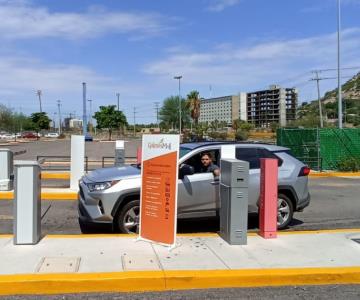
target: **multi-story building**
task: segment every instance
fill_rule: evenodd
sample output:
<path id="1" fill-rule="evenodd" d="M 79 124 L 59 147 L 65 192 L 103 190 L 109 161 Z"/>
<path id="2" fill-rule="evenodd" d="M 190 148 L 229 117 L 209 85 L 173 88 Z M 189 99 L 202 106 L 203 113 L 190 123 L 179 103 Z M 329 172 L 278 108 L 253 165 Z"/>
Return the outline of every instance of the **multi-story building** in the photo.
<path id="1" fill-rule="evenodd" d="M 257 127 L 269 128 L 271 123 L 276 123 L 283 127 L 291 120 L 295 120 L 298 97 L 298 91 L 294 88 L 282 88 L 273 84 L 268 90 L 264 90 L 248 93 L 240 93 L 236 95 L 205 99 L 201 99 L 199 122 L 225 121 L 230 126 L 234 120 L 238 119 L 252 123 Z"/>
<path id="2" fill-rule="evenodd" d="M 69 122 L 69 127 L 72 128 L 80 129 L 82 128 L 83 120 L 79 119 L 71 119 Z"/>
<path id="3" fill-rule="evenodd" d="M 225 122 L 229 125 L 231 125 L 233 120 L 238 119 L 246 120 L 247 116 L 246 107 L 246 93 L 239 93 L 238 95 L 226 96 L 201 100 L 200 109 L 200 113 L 199 122 L 211 122 L 216 120 L 220 122 Z"/>
<path id="4" fill-rule="evenodd" d="M 298 97 L 298 92 L 296 88 L 282 88 L 276 85 L 271 85 L 269 89 L 253 92 L 247 94 L 247 121 L 254 124 L 255 127 L 269 128 L 271 123 L 277 123 L 282 127 L 286 126 L 288 121 L 295 120 Z"/>

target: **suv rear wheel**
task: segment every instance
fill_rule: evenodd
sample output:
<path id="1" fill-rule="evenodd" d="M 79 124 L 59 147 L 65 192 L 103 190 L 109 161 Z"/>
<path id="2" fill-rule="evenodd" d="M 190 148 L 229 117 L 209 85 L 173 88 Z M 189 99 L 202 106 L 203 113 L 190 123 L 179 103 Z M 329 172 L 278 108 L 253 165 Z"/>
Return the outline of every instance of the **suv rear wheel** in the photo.
<path id="1" fill-rule="evenodd" d="M 140 207 L 140 201 L 138 200 L 132 200 L 123 206 L 116 216 L 114 226 L 115 224 L 116 229 L 123 233 L 138 233 L 139 229 Z"/>
<path id="2" fill-rule="evenodd" d="M 292 202 L 286 195 L 279 193 L 278 196 L 278 208 L 277 225 L 279 230 L 286 228 L 292 220 L 294 211 Z"/>

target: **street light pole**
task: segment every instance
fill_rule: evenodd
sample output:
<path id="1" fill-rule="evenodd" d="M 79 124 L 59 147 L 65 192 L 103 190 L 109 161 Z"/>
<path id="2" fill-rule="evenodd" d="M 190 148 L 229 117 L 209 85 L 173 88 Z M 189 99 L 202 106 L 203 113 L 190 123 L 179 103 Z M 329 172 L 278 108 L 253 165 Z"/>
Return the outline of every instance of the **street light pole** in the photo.
<path id="1" fill-rule="evenodd" d="M 89 105 L 89 125 L 90 123 L 92 128 L 92 100 L 90 99 L 88 99 Z"/>
<path id="2" fill-rule="evenodd" d="M 120 93 L 116 93 L 117 99 L 117 109 L 119 112 L 119 101 Z"/>
<path id="3" fill-rule="evenodd" d="M 41 113 L 42 111 L 42 104 L 41 99 L 42 91 L 41 90 L 37 90 L 37 94 L 39 99 L 40 111 Z"/>
<path id="4" fill-rule="evenodd" d="M 337 58 L 338 66 L 337 70 L 338 76 L 338 125 L 339 129 L 343 129 L 342 116 L 342 93 L 341 82 L 340 63 L 340 27 L 341 23 L 340 0 L 337 0 L 338 14 L 337 23 L 338 27 L 337 38 Z"/>
<path id="5" fill-rule="evenodd" d="M 181 75 L 179 76 L 175 76 L 174 79 L 178 80 L 179 84 L 179 133 L 181 136 L 181 115 L 182 117 L 181 110 L 182 110 L 181 107 L 181 82 L 180 84 L 182 76 Z"/>
<path id="6" fill-rule="evenodd" d="M 86 107 L 86 83 L 84 82 L 82 83 L 83 89 L 83 132 L 84 138 L 87 134 L 87 124 Z"/>
<path id="7" fill-rule="evenodd" d="M 58 109 L 59 121 L 59 126 L 58 131 L 60 136 L 61 134 L 61 111 L 60 109 L 61 105 L 61 101 L 59 100 L 57 100 Z"/>

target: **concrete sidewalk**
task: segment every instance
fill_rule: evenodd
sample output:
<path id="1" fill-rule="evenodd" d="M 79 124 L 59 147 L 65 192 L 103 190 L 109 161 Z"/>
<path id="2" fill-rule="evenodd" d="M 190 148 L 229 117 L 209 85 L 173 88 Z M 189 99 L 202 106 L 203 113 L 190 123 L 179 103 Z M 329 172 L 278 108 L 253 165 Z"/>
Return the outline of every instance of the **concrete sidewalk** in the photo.
<path id="1" fill-rule="evenodd" d="M 9 235 L 0 236 L 0 295 L 27 294 L 48 294 L 90 292 L 160 291 L 182 289 L 295 285 L 346 284 L 360 284 L 360 228 L 348 230 L 338 230 L 278 233 L 278 238 L 266 240 L 255 233 L 248 234 L 248 244 L 244 246 L 230 246 L 216 234 L 178 235 L 178 246 L 171 251 L 165 247 L 142 241 L 136 241 L 136 235 L 94 235 L 46 236 L 37 245 L 13 246 L 13 237 Z"/>

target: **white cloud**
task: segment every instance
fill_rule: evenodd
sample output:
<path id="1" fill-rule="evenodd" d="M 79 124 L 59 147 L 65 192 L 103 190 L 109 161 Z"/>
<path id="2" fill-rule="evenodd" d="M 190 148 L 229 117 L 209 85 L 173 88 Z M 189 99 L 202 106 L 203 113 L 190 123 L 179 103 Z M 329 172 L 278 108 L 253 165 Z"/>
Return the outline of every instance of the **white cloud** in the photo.
<path id="1" fill-rule="evenodd" d="M 39 38 L 46 37 L 59 37 L 68 39 L 91 38 L 108 33 L 113 32 L 123 34 L 128 33 L 139 36 L 156 35 L 170 29 L 163 23 L 166 17 L 157 14 L 129 12 L 116 12 L 108 11 L 100 7 L 90 7 L 85 13 L 72 13 L 68 12 L 60 13 L 51 12 L 45 7 L 35 7 L 25 1 L 7 1 L 2 0 L 0 3 L 0 36 L 9 39 Z"/>
<path id="2" fill-rule="evenodd" d="M 239 0 L 212 0 L 210 4 L 207 8 L 207 10 L 214 12 L 220 12 L 229 7 L 236 5 L 241 1 Z"/>
<path id="3" fill-rule="evenodd" d="M 145 92 L 143 88 L 136 83 L 128 82 L 121 78 L 106 76 L 97 73 L 90 68 L 78 65 L 54 64 L 47 64 L 42 61 L 27 57 L 11 56 L 0 56 L 0 103 L 10 106 L 18 111 L 20 106 L 25 114 L 30 114 L 38 109 L 38 104 L 35 92 L 40 88 L 43 92 L 43 109 L 49 113 L 56 111 L 56 100 L 60 99 L 62 103 L 62 112 L 67 113 L 76 110 L 79 115 L 82 110 L 82 82 L 87 82 L 88 86 L 88 98 L 94 100 L 93 105 L 94 110 L 99 105 L 103 105 L 116 104 L 115 97 L 116 91 L 121 91 L 121 102 L 125 99 L 130 99 L 134 104 L 139 99 L 144 99 Z"/>
<path id="4" fill-rule="evenodd" d="M 148 74 L 166 78 L 174 74 L 183 74 L 183 81 L 190 82 L 195 85 L 207 86 L 211 84 L 233 92 L 240 90 L 247 91 L 254 89 L 266 88 L 269 84 L 282 82 L 286 85 L 293 86 L 297 81 L 288 81 L 284 79 L 309 71 L 308 77 L 304 76 L 296 80 L 308 81 L 311 76 L 310 71 L 319 68 L 336 68 L 336 33 L 302 39 L 278 40 L 270 42 L 261 42 L 247 47 L 234 45 L 228 45 L 205 52 L 192 52 L 187 51 L 168 54 L 165 58 L 149 64 L 144 68 L 144 72 Z M 360 66 L 360 61 L 358 54 L 360 48 L 360 28 L 353 28 L 342 31 L 342 61 L 344 66 Z M 324 82 L 323 85 L 330 84 Z"/>

